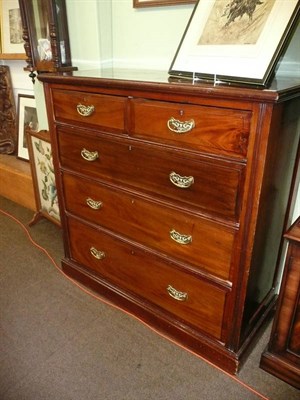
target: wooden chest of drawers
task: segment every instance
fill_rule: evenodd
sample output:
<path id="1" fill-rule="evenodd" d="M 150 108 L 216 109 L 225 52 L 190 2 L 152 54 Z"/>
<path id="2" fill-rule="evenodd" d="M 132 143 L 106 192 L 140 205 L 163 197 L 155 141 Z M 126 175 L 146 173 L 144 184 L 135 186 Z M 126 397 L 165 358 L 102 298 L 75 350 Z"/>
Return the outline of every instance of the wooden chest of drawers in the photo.
<path id="1" fill-rule="evenodd" d="M 278 303 L 272 329 L 270 340 L 266 351 L 262 354 L 260 367 L 265 370 L 299 389 L 300 389 L 300 217 L 293 225 L 284 236 L 288 241 L 288 249 Z"/>
<path id="2" fill-rule="evenodd" d="M 44 83 L 65 243 L 65 256 L 61 264 L 67 273 L 133 313 L 229 372 L 236 373 L 247 352 L 253 338 L 276 302 L 277 275 L 281 241 L 289 199 L 299 138 L 300 87 L 285 87 L 266 90 L 245 89 L 168 81 L 165 77 L 155 78 L 138 76 L 134 71 L 128 72 L 113 71 L 114 77 L 78 72 L 67 74 L 40 74 L 39 79 Z"/>

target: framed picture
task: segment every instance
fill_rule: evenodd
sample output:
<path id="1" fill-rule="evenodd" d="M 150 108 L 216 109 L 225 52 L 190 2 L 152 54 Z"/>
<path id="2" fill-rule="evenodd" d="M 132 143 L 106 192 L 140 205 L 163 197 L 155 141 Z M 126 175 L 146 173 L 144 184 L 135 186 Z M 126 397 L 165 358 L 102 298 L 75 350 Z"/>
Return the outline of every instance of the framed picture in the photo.
<path id="1" fill-rule="evenodd" d="M 26 135 L 26 130 L 31 129 L 37 131 L 38 129 L 38 122 L 36 106 L 35 100 L 34 96 L 29 95 L 19 94 L 18 97 L 18 146 L 17 157 L 25 160 L 29 160 L 28 147 Z"/>
<path id="2" fill-rule="evenodd" d="M 19 4 L 18 0 L 0 0 L 1 12 L 1 49 L 2 53 L 25 53 L 24 47 L 22 22 L 21 19 Z"/>
<path id="3" fill-rule="evenodd" d="M 133 0 L 133 7 L 136 8 L 149 7 L 166 6 L 183 4 L 187 4 L 196 3 L 196 0 Z"/>
<path id="4" fill-rule="evenodd" d="M 230 82 L 253 84 L 260 86 L 267 86 L 274 71 L 276 65 L 299 19 L 300 0 L 199 0 L 195 7 L 178 49 L 169 69 L 169 75 L 183 76 L 195 79 L 213 80 L 217 83 Z"/>
<path id="5" fill-rule="evenodd" d="M 55 179 L 52 154 L 52 151 L 49 132 L 45 130 L 41 131 L 35 131 L 28 129 L 26 133 L 27 137 L 30 164 L 33 182 L 36 206 L 37 211 L 28 225 L 32 225 L 37 222 L 43 217 L 48 219 L 56 224 L 60 225 L 60 218 Z"/>

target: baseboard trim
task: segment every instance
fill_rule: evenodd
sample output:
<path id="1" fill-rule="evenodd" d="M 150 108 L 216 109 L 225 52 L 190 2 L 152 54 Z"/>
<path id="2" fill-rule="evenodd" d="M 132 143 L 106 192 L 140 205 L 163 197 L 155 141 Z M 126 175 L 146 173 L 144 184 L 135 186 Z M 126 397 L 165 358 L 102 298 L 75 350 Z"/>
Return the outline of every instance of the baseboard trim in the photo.
<path id="1" fill-rule="evenodd" d="M 19 159 L 15 155 L 0 154 L 0 195 L 22 206 L 31 210 L 36 211 L 34 191 L 32 177 L 29 162 Z"/>

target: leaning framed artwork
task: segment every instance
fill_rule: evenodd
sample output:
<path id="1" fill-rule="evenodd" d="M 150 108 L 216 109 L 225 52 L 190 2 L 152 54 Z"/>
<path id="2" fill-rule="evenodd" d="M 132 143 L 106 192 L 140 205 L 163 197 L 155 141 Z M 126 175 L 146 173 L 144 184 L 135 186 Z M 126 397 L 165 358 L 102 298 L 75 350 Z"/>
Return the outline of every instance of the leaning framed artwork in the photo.
<path id="1" fill-rule="evenodd" d="M 18 136 L 17 157 L 28 161 L 29 159 L 28 148 L 26 134 L 26 130 L 29 128 L 33 130 L 38 130 L 38 122 L 36 106 L 35 98 L 32 95 L 18 94 Z"/>
<path id="2" fill-rule="evenodd" d="M 133 0 L 133 7 L 135 8 L 139 8 L 150 7 L 178 5 L 194 3 L 197 1 L 195 0 Z"/>
<path id="3" fill-rule="evenodd" d="M 18 0 L 0 0 L 1 13 L 1 51 L 8 54 L 13 53 L 22 54 L 26 51 L 24 49 L 23 32 L 22 23 L 21 18 L 19 4 Z"/>
<path id="4" fill-rule="evenodd" d="M 300 11 L 300 0 L 199 0 L 195 7 L 187 27 L 169 70 L 170 76 L 180 76 L 195 79 L 213 80 L 217 83 L 228 83 L 232 82 L 250 84 L 264 87 L 268 85 L 278 61 L 299 19 Z"/>
<path id="5" fill-rule="evenodd" d="M 37 211 L 29 224 L 30 226 L 39 221 L 43 217 L 60 226 L 60 218 L 55 179 L 52 154 L 52 151 L 49 131 L 44 130 L 36 132 L 29 128 L 26 132 L 28 145 L 30 165 L 32 174 L 35 197 Z"/>

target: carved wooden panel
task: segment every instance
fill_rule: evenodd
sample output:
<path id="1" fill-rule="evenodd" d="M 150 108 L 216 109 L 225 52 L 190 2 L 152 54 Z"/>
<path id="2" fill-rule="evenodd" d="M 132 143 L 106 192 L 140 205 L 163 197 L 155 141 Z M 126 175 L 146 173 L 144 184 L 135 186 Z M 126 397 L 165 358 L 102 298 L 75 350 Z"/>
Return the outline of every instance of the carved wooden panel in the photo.
<path id="1" fill-rule="evenodd" d="M 13 94 L 10 75 L 9 67 L 5 66 L 0 66 L 0 153 L 10 154 L 14 153 L 16 148 L 17 142 L 17 132 L 16 113 L 16 109 Z"/>

